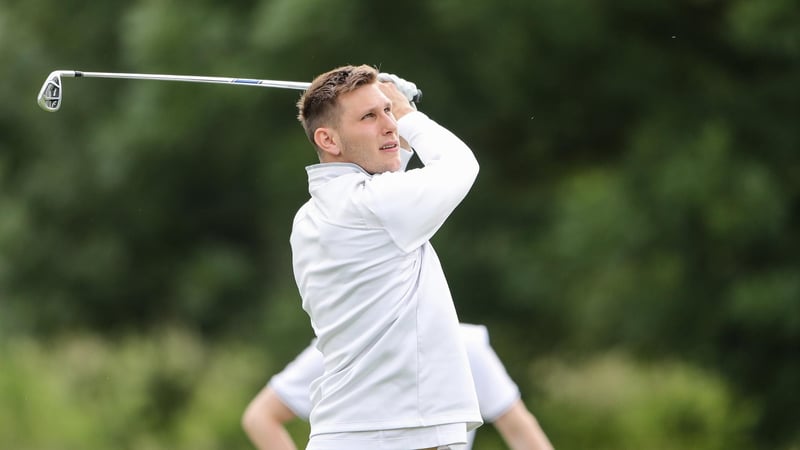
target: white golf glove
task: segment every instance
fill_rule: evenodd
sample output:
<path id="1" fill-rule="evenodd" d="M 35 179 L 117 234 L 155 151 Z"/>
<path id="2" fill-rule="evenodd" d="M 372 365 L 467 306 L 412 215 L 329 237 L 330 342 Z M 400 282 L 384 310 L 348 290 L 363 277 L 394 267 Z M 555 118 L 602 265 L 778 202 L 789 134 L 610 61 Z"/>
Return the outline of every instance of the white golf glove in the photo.
<path id="1" fill-rule="evenodd" d="M 414 83 L 401 78 L 393 74 L 387 73 L 378 73 L 378 80 L 382 82 L 390 82 L 394 83 L 403 95 L 407 98 L 414 109 L 416 110 L 415 98 L 418 100 L 420 92 Z"/>

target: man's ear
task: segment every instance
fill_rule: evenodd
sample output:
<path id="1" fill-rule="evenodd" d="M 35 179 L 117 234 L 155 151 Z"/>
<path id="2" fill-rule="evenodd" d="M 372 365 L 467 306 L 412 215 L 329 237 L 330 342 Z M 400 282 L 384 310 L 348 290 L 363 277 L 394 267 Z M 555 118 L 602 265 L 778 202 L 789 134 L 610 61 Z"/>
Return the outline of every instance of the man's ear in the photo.
<path id="1" fill-rule="evenodd" d="M 338 143 L 338 136 L 334 130 L 330 128 L 320 127 L 315 130 L 314 135 L 314 141 L 318 148 L 325 154 L 332 156 L 339 156 L 341 153 L 341 149 Z"/>

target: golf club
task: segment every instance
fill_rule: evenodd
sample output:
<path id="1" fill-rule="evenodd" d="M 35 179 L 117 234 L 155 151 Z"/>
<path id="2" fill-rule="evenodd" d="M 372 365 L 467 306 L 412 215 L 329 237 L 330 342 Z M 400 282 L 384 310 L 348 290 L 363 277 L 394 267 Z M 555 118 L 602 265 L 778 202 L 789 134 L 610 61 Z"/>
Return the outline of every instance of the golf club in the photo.
<path id="1" fill-rule="evenodd" d="M 171 81 L 203 83 L 228 84 L 288 89 L 305 90 L 311 85 L 307 82 L 301 82 L 236 78 L 203 76 L 125 73 L 95 72 L 90 72 L 67 70 L 56 70 L 49 75 L 39 92 L 36 103 L 46 111 L 55 112 L 61 107 L 63 93 L 62 84 L 62 77 L 69 77 L 129 79 Z"/>
<path id="2" fill-rule="evenodd" d="M 67 70 L 57 70 L 50 73 L 37 96 L 37 102 L 42 109 L 51 112 L 58 111 L 61 105 L 63 93 L 62 84 L 62 77 L 69 77 L 127 79 L 173 81 L 201 83 L 227 84 L 288 89 L 305 90 L 310 86 L 310 82 L 301 82 L 222 77 L 183 75 L 148 74 L 128 73 L 94 72 Z M 417 104 L 423 94 L 419 90 L 413 100 Z"/>

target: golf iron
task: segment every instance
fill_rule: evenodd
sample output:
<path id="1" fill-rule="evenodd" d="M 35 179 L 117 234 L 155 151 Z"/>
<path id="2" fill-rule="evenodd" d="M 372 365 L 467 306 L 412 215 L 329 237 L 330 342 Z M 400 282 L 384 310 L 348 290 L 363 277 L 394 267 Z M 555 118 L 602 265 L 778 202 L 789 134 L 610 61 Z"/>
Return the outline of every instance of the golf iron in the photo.
<path id="1" fill-rule="evenodd" d="M 37 102 L 42 109 L 51 112 L 58 111 L 61 105 L 63 96 L 62 77 L 106 78 L 148 80 L 173 81 L 201 83 L 227 84 L 302 90 L 306 90 L 311 84 L 307 82 L 300 82 L 219 77 L 183 75 L 144 74 L 130 73 L 90 72 L 67 70 L 57 70 L 50 73 L 38 94 Z"/>

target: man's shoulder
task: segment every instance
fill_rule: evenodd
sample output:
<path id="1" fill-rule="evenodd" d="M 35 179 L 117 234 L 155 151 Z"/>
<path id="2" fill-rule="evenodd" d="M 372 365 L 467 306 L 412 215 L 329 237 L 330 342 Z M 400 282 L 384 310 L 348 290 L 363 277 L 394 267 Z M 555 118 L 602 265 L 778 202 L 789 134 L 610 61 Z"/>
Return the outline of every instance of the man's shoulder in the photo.
<path id="1" fill-rule="evenodd" d="M 295 223 L 302 220 L 306 217 L 308 216 L 308 211 L 310 207 L 311 209 L 311 201 L 309 198 L 304 204 L 300 206 L 295 214 L 293 221 Z"/>

